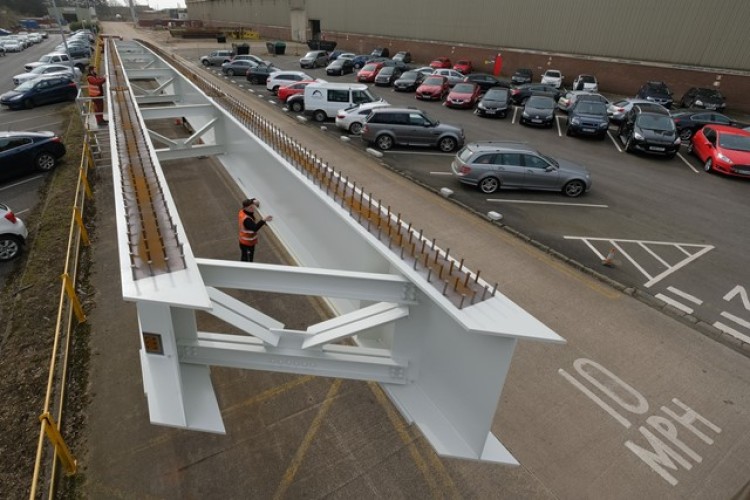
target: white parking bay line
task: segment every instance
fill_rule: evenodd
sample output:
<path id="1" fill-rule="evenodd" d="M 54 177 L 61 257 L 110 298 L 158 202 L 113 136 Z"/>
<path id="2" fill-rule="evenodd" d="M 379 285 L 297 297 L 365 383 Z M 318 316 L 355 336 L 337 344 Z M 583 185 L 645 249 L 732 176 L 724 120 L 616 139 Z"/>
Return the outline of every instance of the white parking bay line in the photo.
<path id="1" fill-rule="evenodd" d="M 513 117 L 511 123 L 514 124 L 516 123 L 516 119 L 518 108 L 519 107 L 515 106 L 514 107 Z"/>
<path id="2" fill-rule="evenodd" d="M 32 177 L 16 183 L 9 185 L 8 186 L 0 187 L 0 191 L 13 188 L 35 180 L 39 179 L 43 176 L 42 175 L 39 175 Z"/>
<path id="3" fill-rule="evenodd" d="M 694 310 L 691 308 L 660 293 L 658 293 L 654 296 L 667 304 L 680 310 L 688 314 L 692 314 Z"/>
<path id="4" fill-rule="evenodd" d="M 555 116 L 556 120 L 556 121 L 558 132 L 559 137 L 562 137 L 562 132 L 560 122 L 560 116 L 558 115 Z"/>
<path id="5" fill-rule="evenodd" d="M 607 133 L 608 136 L 611 140 L 615 146 L 618 151 L 618 152 L 622 153 L 623 151 L 620 147 L 617 140 L 615 138 L 612 134 L 610 130 L 608 130 Z"/>
<path id="6" fill-rule="evenodd" d="M 690 169 L 694 171 L 694 173 L 699 173 L 699 171 L 691 165 L 689 161 L 680 153 L 678 151 L 677 155 Z"/>
<path id="7" fill-rule="evenodd" d="M 608 205 L 589 204 L 579 203 L 552 202 L 538 201 L 523 200 L 503 199 L 487 199 L 486 202 L 503 203 L 528 204 L 548 205 L 563 206 L 572 206 L 594 208 L 608 208 Z"/>

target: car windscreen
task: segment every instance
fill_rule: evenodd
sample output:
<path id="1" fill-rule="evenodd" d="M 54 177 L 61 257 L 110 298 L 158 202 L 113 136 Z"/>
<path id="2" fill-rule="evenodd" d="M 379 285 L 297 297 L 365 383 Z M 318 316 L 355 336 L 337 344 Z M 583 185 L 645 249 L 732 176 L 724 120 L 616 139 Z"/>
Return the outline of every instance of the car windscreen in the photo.
<path id="1" fill-rule="evenodd" d="M 318 52 L 312 51 L 313 52 L 309 52 L 303 57 L 306 58 L 317 58 L 318 56 Z"/>
<path id="2" fill-rule="evenodd" d="M 459 84 L 461 83 L 457 84 L 453 87 L 453 92 L 458 93 L 473 93 L 474 89 L 474 85 L 470 84 Z"/>
<path id="3" fill-rule="evenodd" d="M 545 74 L 545 76 L 555 78 L 560 78 L 561 75 L 559 71 L 554 71 L 548 70 Z"/>
<path id="4" fill-rule="evenodd" d="M 415 71 L 407 71 L 401 75 L 401 79 L 406 80 L 416 80 L 418 77 L 419 73 Z"/>
<path id="5" fill-rule="evenodd" d="M 25 82 L 16 87 L 14 90 L 24 92 L 22 91 L 27 91 L 33 89 L 37 82 L 37 79 L 33 79 Z"/>
<path id="6" fill-rule="evenodd" d="M 579 101 L 575 108 L 576 112 L 584 114 L 593 115 L 606 115 L 606 107 L 603 103 L 591 101 Z"/>
<path id="7" fill-rule="evenodd" d="M 382 68 L 380 72 L 378 73 L 381 75 L 389 75 L 395 72 L 395 67 L 387 66 L 386 67 Z"/>
<path id="8" fill-rule="evenodd" d="M 595 83 L 596 81 L 594 77 L 590 75 L 581 75 L 580 80 L 585 83 Z"/>
<path id="9" fill-rule="evenodd" d="M 367 90 L 352 90 L 352 101 L 355 103 L 360 103 L 373 102 L 379 100 Z"/>
<path id="10" fill-rule="evenodd" d="M 376 69 L 377 65 L 375 64 L 366 64 L 362 69 L 362 71 L 373 71 Z"/>
<path id="11" fill-rule="evenodd" d="M 675 124 L 670 116 L 647 114 L 642 114 L 637 120 L 638 126 L 644 129 L 671 131 L 675 130 Z"/>
<path id="12" fill-rule="evenodd" d="M 531 96 L 527 102 L 526 106 L 537 109 L 553 109 L 555 105 L 554 100 L 548 97 L 538 96 Z"/>
<path id="13" fill-rule="evenodd" d="M 719 143 L 722 148 L 727 149 L 738 151 L 746 152 L 750 152 L 750 136 L 742 136 L 734 134 L 722 134 L 719 138 Z"/>
<path id="14" fill-rule="evenodd" d="M 489 89 L 485 94 L 485 99 L 492 100 L 496 100 L 503 101 L 507 99 L 508 91 L 507 89 Z"/>
<path id="15" fill-rule="evenodd" d="M 428 77 L 424 82 L 425 85 L 442 85 L 444 81 L 445 80 L 441 77 Z"/>

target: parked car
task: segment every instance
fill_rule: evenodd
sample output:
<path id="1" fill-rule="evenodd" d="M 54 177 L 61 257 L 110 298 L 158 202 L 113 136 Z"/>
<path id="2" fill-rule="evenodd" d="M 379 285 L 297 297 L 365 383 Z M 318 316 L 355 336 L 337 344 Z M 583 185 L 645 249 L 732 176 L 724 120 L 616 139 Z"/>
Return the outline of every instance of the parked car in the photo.
<path id="1" fill-rule="evenodd" d="M 470 60 L 464 60 L 459 60 L 453 65 L 453 69 L 465 75 L 470 74 L 473 70 L 473 66 Z"/>
<path id="2" fill-rule="evenodd" d="M 654 154 L 665 155 L 669 158 L 674 157 L 678 151 L 681 143 L 675 124 L 667 110 L 660 106 L 635 104 L 625 116 L 619 127 L 618 135 L 627 152 L 639 151 Z"/>
<path id="3" fill-rule="evenodd" d="M 429 66 L 435 69 L 439 69 L 443 68 L 448 69 L 452 68 L 451 60 L 447 57 L 439 57 L 430 62 Z"/>
<path id="4" fill-rule="evenodd" d="M 576 77 L 573 82 L 573 90 L 580 91 L 588 91 L 596 93 L 599 90 L 598 85 L 598 81 L 594 75 L 586 74 L 581 74 Z"/>
<path id="5" fill-rule="evenodd" d="M 525 104 L 525 101 L 533 95 L 541 95 L 551 97 L 556 101 L 560 98 L 560 91 L 556 88 L 552 86 L 544 84 L 536 84 L 532 83 L 530 84 L 523 84 L 512 89 L 511 90 L 511 94 L 514 104 L 521 105 Z"/>
<path id="6" fill-rule="evenodd" d="M 476 83 L 481 88 L 482 92 L 485 92 L 491 88 L 496 87 L 501 87 L 510 88 L 511 84 L 506 81 L 500 80 L 493 76 L 485 73 L 472 73 L 464 77 L 463 81 L 469 83 Z"/>
<path id="7" fill-rule="evenodd" d="M 326 51 L 322 50 L 313 50 L 306 53 L 303 57 L 299 59 L 299 63 L 301 68 L 310 68 L 323 67 L 327 66 L 328 62 L 328 56 Z"/>
<path id="8" fill-rule="evenodd" d="M 470 143 L 458 152 L 451 166 L 451 170 L 458 181 L 466 185 L 475 186 L 484 194 L 491 194 L 501 189 L 523 189 L 553 191 L 558 191 L 569 197 L 577 197 L 590 190 L 592 183 L 590 172 L 585 167 L 565 160 L 553 158 L 526 144 L 508 143 L 491 141 Z"/>
<path id="9" fill-rule="evenodd" d="M 374 82 L 375 78 L 379 72 L 384 66 L 382 62 L 368 62 L 357 74 L 357 82 L 369 83 Z"/>
<path id="10" fill-rule="evenodd" d="M 16 109 L 25 108 L 30 109 L 38 105 L 51 103 L 68 100 L 75 100 L 77 96 L 78 90 L 76 81 L 69 75 L 64 75 L 43 76 L 23 83 L 12 90 L 0 95 L 0 104 L 7 106 L 12 109 Z"/>
<path id="11" fill-rule="evenodd" d="M 723 111 L 726 107 L 726 102 L 724 96 L 718 91 L 714 89 L 692 87 L 682 97 L 680 101 L 680 106 L 684 108 L 703 108 L 709 110 Z"/>
<path id="12" fill-rule="evenodd" d="M 231 61 L 247 60 L 252 61 L 258 64 L 265 64 L 269 65 L 273 63 L 269 60 L 265 60 L 260 57 L 256 55 L 250 54 L 240 54 L 242 55 L 237 55 L 232 58 Z"/>
<path id="13" fill-rule="evenodd" d="M 554 123 L 555 100 L 547 96 L 531 96 L 525 103 L 519 121 L 520 124 L 536 125 L 541 126 L 552 127 Z"/>
<path id="14" fill-rule="evenodd" d="M 401 74 L 401 75 L 393 84 L 395 91 L 415 91 L 421 85 L 425 78 L 424 74 L 417 71 L 408 71 Z"/>
<path id="15" fill-rule="evenodd" d="M 394 55 L 392 59 L 395 61 L 399 61 L 406 64 L 411 63 L 411 56 L 410 52 L 406 51 L 399 51 Z"/>
<path id="16" fill-rule="evenodd" d="M 279 69 L 271 65 L 261 64 L 247 70 L 246 79 L 252 84 L 262 84 L 266 83 L 270 75 L 275 72 L 279 71 Z"/>
<path id="17" fill-rule="evenodd" d="M 386 101 L 377 101 L 376 102 L 364 103 L 340 110 L 337 113 L 335 121 L 337 127 L 347 131 L 353 135 L 359 135 L 366 119 L 373 109 L 381 108 L 390 106 Z"/>
<path id="18" fill-rule="evenodd" d="M 685 111 L 671 114 L 678 132 L 683 142 L 687 142 L 692 136 L 696 132 L 704 126 L 708 124 L 716 124 L 728 126 L 736 126 L 736 123 L 730 118 L 720 113 L 709 111 Z"/>
<path id="19" fill-rule="evenodd" d="M 382 108 L 373 110 L 367 118 L 361 134 L 362 140 L 368 144 L 373 144 L 382 150 L 389 150 L 396 145 L 436 147 L 444 152 L 450 152 L 462 146 L 465 140 L 463 128 L 451 125 L 443 124 L 431 118 L 423 111 L 411 108 Z"/>
<path id="20" fill-rule="evenodd" d="M 21 219 L 17 218 L 10 208 L 6 205 L 0 203 L 0 262 L 9 261 L 17 257 L 21 254 L 24 245 L 28 236 L 28 231 L 25 225 Z"/>
<path id="21" fill-rule="evenodd" d="M 354 69 L 354 62 L 350 59 L 339 57 L 328 64 L 326 68 L 326 74 L 331 76 L 335 75 L 342 76 L 348 73 L 353 73 Z"/>
<path id="22" fill-rule="evenodd" d="M 358 56 L 354 53 L 350 52 L 342 52 L 335 58 L 338 59 L 347 59 L 353 61 L 355 57 L 357 57 Z"/>
<path id="23" fill-rule="evenodd" d="M 665 83 L 660 81 L 648 81 L 641 87 L 636 95 L 637 98 L 643 99 L 654 102 L 663 106 L 669 110 L 673 104 L 673 93 Z"/>
<path id="24" fill-rule="evenodd" d="M 18 40 L 5 40 L 3 44 L 4 48 L 7 52 L 20 52 L 24 49 L 23 48 L 21 44 Z"/>
<path id="25" fill-rule="evenodd" d="M 608 113 L 610 120 L 614 123 L 620 123 L 634 104 L 644 105 L 648 105 L 662 109 L 667 112 L 669 111 L 662 106 L 651 101 L 648 101 L 644 99 L 628 98 L 608 104 Z"/>
<path id="26" fill-rule="evenodd" d="M 431 75 L 426 77 L 420 86 L 416 90 L 415 98 L 425 100 L 443 100 L 448 94 L 450 90 L 450 87 L 446 78 L 439 75 Z"/>
<path id="27" fill-rule="evenodd" d="M 221 65 L 221 70 L 223 74 L 231 77 L 236 75 L 243 76 L 247 75 L 248 70 L 257 66 L 259 66 L 257 62 L 250 60 L 233 60 L 226 62 Z"/>
<path id="28" fill-rule="evenodd" d="M 374 56 L 367 54 L 362 54 L 360 55 L 356 55 L 352 60 L 354 67 L 354 69 L 358 70 L 362 68 L 365 64 L 371 60 Z"/>
<path id="29" fill-rule="evenodd" d="M 15 85 L 19 85 L 23 82 L 37 78 L 44 75 L 48 75 L 67 74 L 74 78 L 75 81 L 79 81 L 81 77 L 81 71 L 76 67 L 71 67 L 67 65 L 59 64 L 50 64 L 46 65 L 38 66 L 29 72 L 13 76 L 13 81 Z"/>
<path id="30" fill-rule="evenodd" d="M 557 104 L 558 109 L 567 113 L 575 104 L 580 99 L 595 100 L 603 103 L 607 106 L 609 104 L 608 100 L 600 94 L 594 93 L 587 91 L 569 91 L 558 99 Z"/>
<path id="31" fill-rule="evenodd" d="M 379 71 L 374 80 L 374 84 L 378 86 L 390 86 L 397 79 L 401 76 L 402 72 L 400 68 L 393 66 L 385 66 Z"/>
<path id="32" fill-rule="evenodd" d="M 278 88 L 277 93 L 277 100 L 282 103 L 286 103 L 291 96 L 301 94 L 303 93 L 305 87 L 309 84 L 315 82 L 315 80 L 305 80 L 303 81 L 295 82 L 282 87 Z"/>
<path id="33" fill-rule="evenodd" d="M 266 81 L 266 89 L 275 94 L 281 86 L 287 85 L 291 83 L 306 80 L 314 80 L 314 78 L 306 73 L 299 71 L 291 71 L 282 70 L 271 73 Z"/>
<path id="34" fill-rule="evenodd" d="M 511 105 L 510 89 L 498 87 L 489 89 L 482 97 L 477 104 L 476 112 L 479 116 L 486 117 L 498 117 L 505 118 Z"/>
<path id="35" fill-rule="evenodd" d="M 603 139 L 606 137 L 609 125 L 609 120 L 606 103 L 597 100 L 589 99 L 587 95 L 585 98 L 578 99 L 569 111 L 568 116 L 566 135 L 570 136 L 577 135 L 590 135 Z"/>
<path id="36" fill-rule="evenodd" d="M 445 77 L 448 83 L 451 87 L 458 83 L 464 82 L 465 75 L 455 70 L 451 69 L 435 69 L 432 74 L 441 76 Z"/>
<path id="37" fill-rule="evenodd" d="M 0 180 L 4 181 L 39 171 L 45 172 L 54 169 L 59 159 L 65 155 L 66 149 L 60 138 L 52 132 L 44 131 L 36 132 L 11 131 L 7 132 L 0 132 Z"/>
<path id="38" fill-rule="evenodd" d="M 216 65 L 222 65 L 222 64 L 230 61 L 235 55 L 233 51 L 229 50 L 214 50 L 208 54 L 201 57 L 200 61 L 205 67 Z"/>
<path id="39" fill-rule="evenodd" d="M 692 137 L 688 147 L 688 153 L 694 154 L 704 165 L 704 169 L 707 173 L 718 172 L 733 176 L 750 178 L 750 132 L 732 127 L 721 125 L 707 125 L 700 130 Z"/>
<path id="40" fill-rule="evenodd" d="M 558 89 L 561 88 L 564 77 L 559 70 L 551 69 L 547 69 L 542 75 L 540 83 L 550 85 Z"/>
<path id="41" fill-rule="evenodd" d="M 379 47 L 372 50 L 371 55 L 375 57 L 379 57 L 388 58 L 389 56 L 389 49 L 386 47 Z"/>
<path id="42" fill-rule="evenodd" d="M 443 103 L 445 107 L 467 109 L 472 109 L 477 102 L 479 98 L 481 91 L 480 87 L 475 83 L 467 83 L 463 82 L 455 85 L 451 90 Z"/>
<path id="43" fill-rule="evenodd" d="M 434 72 L 434 68 L 433 68 L 429 66 L 424 66 L 415 69 L 413 70 L 421 73 L 426 77 L 430 75 Z"/>

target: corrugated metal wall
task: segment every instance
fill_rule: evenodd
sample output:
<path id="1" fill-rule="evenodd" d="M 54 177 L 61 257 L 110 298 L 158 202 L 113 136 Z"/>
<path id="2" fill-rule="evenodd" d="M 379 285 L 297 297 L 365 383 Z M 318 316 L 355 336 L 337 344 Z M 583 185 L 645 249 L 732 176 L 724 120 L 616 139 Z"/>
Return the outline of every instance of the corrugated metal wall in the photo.
<path id="1" fill-rule="evenodd" d="M 290 5 L 305 7 L 308 19 L 320 19 L 322 31 L 379 35 L 390 38 L 414 39 L 505 48 L 513 48 L 618 58 L 750 71 L 750 37 L 747 33 L 750 19 L 750 0 L 716 0 L 709 2 L 693 0 L 518 0 L 219 0 L 206 2 L 187 2 L 189 17 L 217 22 L 240 21 L 289 27 Z"/>

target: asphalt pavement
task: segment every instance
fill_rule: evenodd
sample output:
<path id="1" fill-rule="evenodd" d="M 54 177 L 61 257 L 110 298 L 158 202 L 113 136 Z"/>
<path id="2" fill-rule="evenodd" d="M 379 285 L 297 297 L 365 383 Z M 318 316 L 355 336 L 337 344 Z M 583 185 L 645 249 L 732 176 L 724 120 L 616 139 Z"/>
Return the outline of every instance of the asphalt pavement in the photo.
<path id="1" fill-rule="evenodd" d="M 568 340 L 564 346 L 522 342 L 517 348 L 492 430 L 522 464 L 518 468 L 438 458 L 417 429 L 405 423 L 376 384 L 214 368 L 212 376 L 227 429 L 225 437 L 150 425 L 141 380 L 137 318 L 133 305 L 122 302 L 114 231 L 111 174 L 101 170 L 96 188 L 97 224 L 92 282 L 97 290 L 96 307 L 90 314 L 92 330 L 91 394 L 86 454 L 79 458 L 86 475 L 85 496 L 92 498 L 487 498 L 730 498 L 750 479 L 750 364 L 746 357 L 648 305 L 553 256 L 528 241 L 386 168 L 382 163 L 289 116 L 275 114 L 267 117 L 395 210 L 479 270 L 506 295 Z M 214 158 L 164 163 L 163 168 L 195 254 L 199 257 L 237 259 L 235 216 L 242 192 Z M 286 297 L 245 296 L 262 310 L 288 311 L 289 324 L 305 323 L 324 313 L 313 302 L 288 303 Z M 276 246 L 271 225 L 263 235 L 256 259 L 263 262 L 284 262 L 284 250 Z M 128 37 L 149 37 L 169 48 L 161 32 L 134 31 L 126 23 L 107 23 L 106 31 Z M 225 90 L 257 108 L 261 103 L 227 84 Z M 211 319 L 200 317 L 201 329 L 211 328 Z"/>

